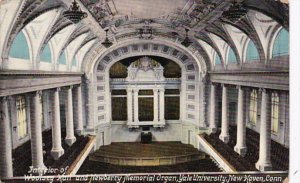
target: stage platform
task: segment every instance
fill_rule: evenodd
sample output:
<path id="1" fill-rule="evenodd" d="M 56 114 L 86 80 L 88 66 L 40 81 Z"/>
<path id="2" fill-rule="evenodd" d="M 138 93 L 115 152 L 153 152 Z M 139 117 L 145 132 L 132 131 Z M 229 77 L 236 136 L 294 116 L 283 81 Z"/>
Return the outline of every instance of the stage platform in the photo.
<path id="1" fill-rule="evenodd" d="M 171 165 L 193 161 L 197 160 L 206 159 L 206 154 L 197 150 L 197 149 L 190 145 L 179 143 L 181 142 L 156 142 L 149 144 L 144 144 L 137 142 L 121 142 L 119 143 L 113 143 L 107 146 L 103 146 L 98 150 L 89 156 L 89 161 L 96 161 L 115 165 L 128 166 L 150 166 Z"/>

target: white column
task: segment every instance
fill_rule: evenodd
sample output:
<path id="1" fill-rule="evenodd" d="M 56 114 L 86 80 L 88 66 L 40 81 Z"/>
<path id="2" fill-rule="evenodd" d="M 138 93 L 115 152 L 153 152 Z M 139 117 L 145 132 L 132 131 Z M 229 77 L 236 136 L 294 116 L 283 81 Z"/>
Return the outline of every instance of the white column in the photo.
<path id="1" fill-rule="evenodd" d="M 74 135 L 74 130 L 73 113 L 73 107 L 72 90 L 73 86 L 69 86 L 67 90 L 67 104 L 66 121 L 66 136 L 65 141 L 70 147 L 76 140 L 76 139 Z"/>
<path id="2" fill-rule="evenodd" d="M 271 143 L 271 99 L 270 94 L 266 89 L 262 89 L 261 113 L 260 128 L 260 140 L 259 155 L 259 159 L 257 163 L 256 164 L 256 168 L 261 171 L 268 171 L 272 169 L 271 158 L 270 159 Z"/>
<path id="3" fill-rule="evenodd" d="M 166 89 L 159 89 L 159 109 L 160 107 L 159 112 L 160 110 L 159 121 L 160 123 L 164 123 L 165 121 L 165 92 L 164 94 L 165 90 Z"/>
<path id="4" fill-rule="evenodd" d="M 244 118 L 244 89 L 240 86 L 238 86 L 238 98 L 237 117 L 237 140 L 234 150 L 242 156 L 245 156 L 247 151 L 246 144 L 246 122 Z"/>
<path id="5" fill-rule="evenodd" d="M 53 106 L 53 112 L 54 114 L 52 126 L 52 145 L 51 154 L 56 160 L 61 156 L 64 154 L 64 149 L 62 148 L 61 141 L 61 126 L 60 115 L 60 111 L 59 94 L 60 88 L 57 88 L 54 92 L 53 101 L 54 105 Z"/>
<path id="6" fill-rule="evenodd" d="M 132 89 L 127 89 L 127 117 L 128 123 L 132 123 L 133 121 L 133 110 L 132 106 L 133 108 L 132 99 L 133 99 L 132 96 Z"/>
<path id="7" fill-rule="evenodd" d="M 12 147 L 11 143 L 12 143 L 11 135 L 11 131 L 9 118 L 8 105 L 7 97 L 4 97 L 0 99 L 0 104 L 1 102 L 0 109 L 0 178 L 9 177 L 13 177 L 12 158 Z"/>
<path id="8" fill-rule="evenodd" d="M 31 109 L 34 116 L 31 119 L 30 127 L 31 131 L 31 144 L 32 162 L 32 166 L 35 168 L 39 169 L 39 172 L 42 173 L 46 168 L 43 161 L 43 151 L 42 132 L 42 110 L 41 112 L 42 108 L 41 99 L 42 93 L 41 91 L 37 91 L 34 95 L 32 99 L 33 104 Z"/>
<path id="9" fill-rule="evenodd" d="M 138 95 L 139 89 L 134 89 L 134 121 L 135 123 L 139 122 L 139 117 L 138 119 L 139 114 L 137 113 L 139 113 L 138 104 Z"/>
<path id="10" fill-rule="evenodd" d="M 228 113 L 227 106 L 228 108 L 227 101 L 227 87 L 228 86 L 224 85 L 221 87 L 223 88 L 222 93 L 222 120 L 221 133 L 219 137 L 224 143 L 228 143 L 229 141 L 229 128 L 228 117 Z"/>
<path id="11" fill-rule="evenodd" d="M 154 120 L 152 120 L 156 123 L 157 123 L 159 118 L 158 119 L 159 115 L 158 117 L 159 113 L 159 107 L 158 102 L 159 104 L 158 99 L 158 89 L 153 89 L 154 95 Z"/>
<path id="12" fill-rule="evenodd" d="M 87 109 L 86 118 L 87 116 L 86 127 L 86 131 L 94 131 L 95 120 L 94 119 L 95 115 L 93 105 L 94 107 L 93 103 L 95 99 L 94 96 L 94 91 L 93 84 L 91 80 L 86 80 L 86 84 L 88 96 L 87 103 L 86 102 Z"/>
<path id="13" fill-rule="evenodd" d="M 215 117 L 216 114 L 215 109 L 215 100 L 216 96 L 215 89 L 216 86 L 213 84 L 211 84 L 210 99 L 210 112 L 209 114 L 210 124 L 209 126 L 212 132 L 212 133 L 216 133 L 217 129 L 217 127 Z"/>
<path id="14" fill-rule="evenodd" d="M 82 88 L 80 84 L 77 88 L 77 118 L 78 116 L 77 123 L 76 131 L 78 134 L 82 134 L 83 130 L 83 117 L 82 102 Z"/>

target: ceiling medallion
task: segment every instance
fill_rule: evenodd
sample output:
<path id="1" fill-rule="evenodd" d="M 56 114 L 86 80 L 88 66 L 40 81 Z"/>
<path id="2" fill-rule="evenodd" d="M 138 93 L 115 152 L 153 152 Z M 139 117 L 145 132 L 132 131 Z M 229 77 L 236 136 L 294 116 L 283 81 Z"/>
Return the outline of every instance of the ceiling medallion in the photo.
<path id="1" fill-rule="evenodd" d="M 188 34 L 189 29 L 185 29 L 186 33 L 185 39 L 181 42 L 182 45 L 186 47 L 188 47 L 193 43 L 192 40 L 189 39 Z"/>
<path id="2" fill-rule="evenodd" d="M 104 30 L 106 31 L 106 37 L 104 41 L 105 42 L 100 43 L 105 47 L 108 48 L 114 44 L 108 39 L 108 38 L 107 34 L 109 29 Z"/>
<path id="3" fill-rule="evenodd" d="M 68 19 L 72 22 L 76 24 L 80 22 L 83 19 L 87 17 L 87 13 L 82 11 L 81 10 L 77 2 L 74 0 L 72 4 L 69 9 L 70 10 L 68 10 L 64 12 L 63 11 L 63 16 Z"/>
<path id="4" fill-rule="evenodd" d="M 150 20 L 146 20 L 144 23 L 145 25 L 141 28 L 139 30 L 139 36 L 140 34 L 139 38 L 142 39 L 150 39 L 154 38 L 152 36 L 153 31 L 151 26 L 150 28 L 150 22 L 151 22 Z"/>
<path id="5" fill-rule="evenodd" d="M 248 11 L 245 7 L 243 3 L 241 2 L 233 1 L 233 2 L 230 6 L 230 8 L 226 11 L 223 12 L 222 16 L 226 19 L 231 21 L 235 23 L 236 22 L 238 21 L 246 15 Z"/>

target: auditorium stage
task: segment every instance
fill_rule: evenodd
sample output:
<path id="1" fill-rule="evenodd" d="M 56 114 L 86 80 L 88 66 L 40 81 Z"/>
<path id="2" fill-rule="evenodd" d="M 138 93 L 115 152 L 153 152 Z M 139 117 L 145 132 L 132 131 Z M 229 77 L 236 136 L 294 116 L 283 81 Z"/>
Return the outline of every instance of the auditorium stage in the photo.
<path id="1" fill-rule="evenodd" d="M 150 166 L 171 165 L 204 159 L 206 158 L 206 154 L 197 150 L 197 149 L 190 145 L 179 143 L 181 142 L 156 142 L 148 144 L 144 144 L 137 142 L 121 142 L 119 143 L 112 143 L 111 145 L 103 146 L 98 150 L 89 156 L 89 160 L 98 162 L 107 163 L 115 165 L 128 166 Z"/>
<path id="2" fill-rule="evenodd" d="M 103 146 L 87 158 L 80 169 L 77 174 L 107 174 L 130 173 L 144 173 L 177 172 L 220 172 L 222 171 L 210 157 L 204 153 L 199 151 L 191 145 L 183 144 L 179 142 L 156 142 L 149 144 L 143 144 L 136 142 L 132 143 L 113 143 L 107 146 Z"/>

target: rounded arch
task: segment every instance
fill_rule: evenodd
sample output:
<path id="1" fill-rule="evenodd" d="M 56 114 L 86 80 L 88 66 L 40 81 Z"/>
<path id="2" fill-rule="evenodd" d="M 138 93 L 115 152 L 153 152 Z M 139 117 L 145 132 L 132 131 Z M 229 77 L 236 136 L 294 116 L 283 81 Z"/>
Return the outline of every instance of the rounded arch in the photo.
<path id="1" fill-rule="evenodd" d="M 226 64 L 221 60 L 221 58 L 217 52 L 215 52 L 214 55 L 214 63 L 215 67 L 217 65 L 223 66 L 222 67 Z"/>
<path id="2" fill-rule="evenodd" d="M 88 114 L 89 124 L 92 124 L 96 126 L 102 123 L 111 122 L 111 109 L 106 108 L 102 109 L 104 103 L 108 106 L 110 106 L 111 102 L 109 71 L 112 65 L 119 61 L 130 57 L 139 56 L 156 56 L 165 58 L 173 61 L 181 67 L 180 90 L 181 90 L 180 99 L 181 104 L 180 107 L 180 120 L 192 123 L 201 123 L 200 120 L 201 119 L 199 111 L 203 104 L 204 100 L 200 100 L 199 91 L 200 93 L 200 88 L 204 88 L 202 80 L 206 71 L 206 67 L 201 67 L 201 64 L 205 64 L 203 59 L 197 61 L 195 57 L 183 50 L 166 44 L 150 41 L 140 43 L 136 42 L 131 42 L 126 44 L 122 44 L 119 46 L 114 48 L 103 50 L 101 55 L 96 58 L 94 63 L 90 65 L 92 69 L 87 76 L 87 87 L 89 91 L 89 104 Z M 188 111 L 186 104 L 194 105 L 195 109 L 194 111 Z M 193 89 L 188 91 L 188 87 Z"/>
<path id="3" fill-rule="evenodd" d="M 227 50 L 226 54 L 227 52 L 226 57 L 226 64 L 235 63 L 233 64 L 238 64 L 237 56 L 236 55 L 233 49 L 229 46 L 228 46 Z"/>
<path id="4" fill-rule="evenodd" d="M 269 48 L 269 57 L 270 59 L 274 57 L 280 56 L 289 55 L 289 32 L 283 27 L 279 27 L 275 32 L 272 37 L 270 41 Z"/>
<path id="5" fill-rule="evenodd" d="M 245 44 L 244 47 L 244 48 L 243 55 L 244 53 L 243 59 L 244 57 L 244 62 L 251 61 L 258 61 L 256 60 L 260 61 L 260 55 L 258 50 L 254 42 L 249 38 L 248 39 Z"/>
<path id="6" fill-rule="evenodd" d="M 9 54 L 10 57 L 15 58 L 27 60 L 31 60 L 32 56 L 31 48 L 31 44 L 30 39 L 26 31 L 21 30 L 15 38 L 10 49 Z"/>
<path id="7" fill-rule="evenodd" d="M 39 57 L 41 62 L 45 62 L 52 63 L 52 58 L 53 58 L 52 54 L 53 56 L 52 52 L 49 41 L 48 43 L 44 48 L 41 53 Z"/>
<path id="8" fill-rule="evenodd" d="M 90 57 L 86 57 L 84 62 L 82 62 L 81 66 L 82 70 L 88 73 L 88 77 L 95 71 L 98 64 L 106 55 L 115 51 L 116 50 L 120 50 L 120 53 L 123 53 L 122 48 L 129 47 L 133 45 L 138 45 L 138 47 L 142 47 L 142 45 L 146 44 L 151 45 L 159 45 L 160 48 L 157 50 L 144 50 L 140 48 L 137 50 L 130 50 L 124 54 L 138 54 L 138 52 L 142 53 L 151 52 L 158 54 L 166 55 L 172 55 L 173 51 L 178 52 L 172 57 L 177 57 L 185 55 L 183 59 L 193 61 L 193 63 L 197 65 L 201 73 L 205 74 L 211 66 L 209 60 L 203 58 L 200 53 L 194 54 L 188 49 L 177 43 L 165 40 L 156 40 L 158 39 L 143 41 L 139 39 L 129 39 L 119 43 L 115 46 L 105 49 L 101 46 L 94 45 L 94 48 L 90 49 L 90 54 L 89 52 Z M 169 47 L 168 51 L 166 52 L 163 51 L 163 46 Z M 118 57 L 122 55 L 120 54 Z M 117 56 L 112 56 L 115 57 Z"/>

